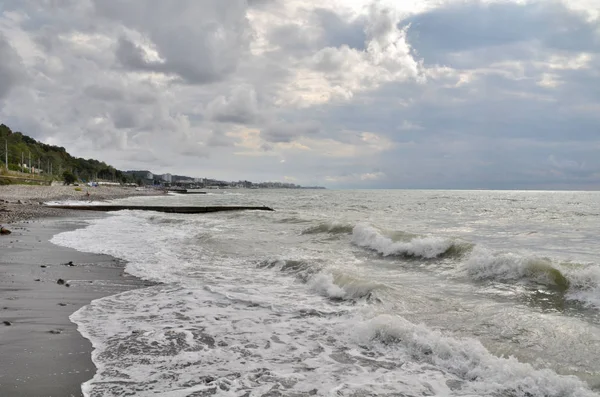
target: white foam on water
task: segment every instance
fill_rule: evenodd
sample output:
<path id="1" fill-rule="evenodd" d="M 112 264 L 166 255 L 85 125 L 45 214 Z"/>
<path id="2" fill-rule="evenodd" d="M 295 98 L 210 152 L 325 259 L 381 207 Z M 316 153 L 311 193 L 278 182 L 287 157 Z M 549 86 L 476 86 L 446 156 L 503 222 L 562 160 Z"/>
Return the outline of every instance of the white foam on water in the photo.
<path id="1" fill-rule="evenodd" d="M 352 234 L 352 241 L 355 245 L 373 250 L 385 256 L 403 255 L 430 259 L 438 257 L 448 251 L 454 245 L 453 241 L 449 239 L 431 236 L 427 237 L 418 237 L 406 242 L 395 241 L 385 236 L 374 227 L 362 224 L 359 224 L 354 227 Z"/>
<path id="2" fill-rule="evenodd" d="M 588 306 L 600 309 L 600 265 L 587 265 L 582 268 L 567 269 L 565 272 L 573 287 L 568 292 L 568 297 L 575 300 L 582 302 Z"/>
<path id="3" fill-rule="evenodd" d="M 81 332 L 92 341 L 95 349 L 93 357 L 99 372 L 83 386 L 87 396 L 154 395 L 185 396 L 204 390 L 221 395 L 262 395 L 270 392 L 282 395 L 419 395 L 573 397 L 596 396 L 577 377 L 560 376 L 549 370 L 539 370 L 510 358 L 499 358 L 492 355 L 476 340 L 454 338 L 420 325 L 415 325 L 397 316 L 381 315 L 369 318 L 365 310 L 349 312 L 347 307 L 342 311 L 323 312 L 292 303 L 286 306 L 274 307 L 230 299 L 202 288 L 196 289 L 156 286 L 144 290 L 132 291 L 94 301 L 71 316 Z"/>
<path id="4" fill-rule="evenodd" d="M 239 396 L 248 393 L 254 395 L 421 395 L 567 397 L 596 395 L 580 380 L 490 354 L 477 340 L 458 339 L 385 312 L 385 306 L 354 300 L 380 288 L 367 280 L 352 276 L 299 250 L 291 250 L 273 266 L 259 267 L 247 258 L 227 256 L 217 248 L 224 246 L 236 249 L 239 242 L 232 236 L 237 226 L 217 216 L 183 216 L 124 211 L 99 219 L 92 220 L 88 227 L 56 235 L 51 242 L 84 251 L 109 254 L 127 260 L 127 271 L 137 276 L 167 284 L 127 292 L 97 300 L 70 316 L 80 331 L 94 346 L 93 359 L 99 371 L 82 387 L 86 396 L 159 395 L 181 397 L 199 393 Z M 402 251 L 426 258 L 440 256 L 445 242 L 412 242 L 411 248 Z M 389 243 L 376 236 L 371 239 L 371 249 L 381 241 L 384 251 Z M 250 246 L 239 251 L 254 256 Z"/>
<path id="5" fill-rule="evenodd" d="M 555 287 L 567 292 L 566 297 L 572 300 L 576 300 L 588 306 L 600 308 L 600 266 L 593 264 L 582 264 L 574 265 L 555 263 L 549 259 L 507 252 L 497 252 L 481 247 L 476 247 L 467 259 L 462 264 L 462 270 L 470 277 L 476 280 L 494 280 L 504 282 L 533 282 Z"/>
<path id="6" fill-rule="evenodd" d="M 43 203 L 46 205 L 54 205 L 77 206 L 98 205 L 106 205 L 107 203 L 106 201 L 82 200 L 59 200 L 57 201 L 48 201 Z"/>
<path id="7" fill-rule="evenodd" d="M 523 279 L 529 279 L 543 283 L 555 283 L 551 276 L 553 271 L 557 271 L 549 260 L 542 258 L 524 256 L 513 253 L 501 253 L 492 251 L 478 246 L 464 263 L 464 268 L 467 273 L 475 279 L 494 279 L 502 281 L 511 281 Z"/>
<path id="8" fill-rule="evenodd" d="M 422 325 L 415 325 L 398 316 L 380 315 L 361 325 L 359 333 L 363 341 L 381 341 L 384 345 L 392 348 L 399 347 L 406 360 L 414 360 L 423 365 L 429 364 L 460 379 L 462 383 L 454 383 L 458 390 L 452 390 L 458 395 L 547 396 L 597 396 L 581 380 L 574 376 L 559 376 L 549 369 L 535 369 L 530 364 L 520 363 L 514 357 L 502 358 L 492 355 L 475 339 L 457 339 Z"/>
<path id="9" fill-rule="evenodd" d="M 334 283 L 333 275 L 330 273 L 319 273 L 310 279 L 308 283 L 309 287 L 313 290 L 319 293 L 332 298 L 337 298 L 342 299 L 346 297 L 346 292 L 343 288 L 339 286 Z"/>

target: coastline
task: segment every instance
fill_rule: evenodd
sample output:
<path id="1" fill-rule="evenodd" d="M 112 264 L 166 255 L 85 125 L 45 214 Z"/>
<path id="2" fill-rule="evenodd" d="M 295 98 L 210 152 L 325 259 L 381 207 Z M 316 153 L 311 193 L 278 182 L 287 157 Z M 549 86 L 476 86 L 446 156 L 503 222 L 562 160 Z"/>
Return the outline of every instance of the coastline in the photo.
<path id="1" fill-rule="evenodd" d="M 124 272 L 124 262 L 110 256 L 86 253 L 55 245 L 49 241 L 56 234 L 86 226 L 84 220 L 107 216 L 103 214 L 45 208 L 39 201 L 72 199 L 103 200 L 157 192 L 136 191 L 132 189 L 115 188 L 91 192 L 89 199 L 84 192 L 77 192 L 71 187 L 12 186 L 0 186 L 0 210 L 0 223 L 11 230 L 12 234 L 0 236 L 0 357 L 0 395 L 37 396 L 83 396 L 80 385 L 94 376 L 96 369 L 91 359 L 92 345 L 77 330 L 77 326 L 69 320 L 70 315 L 93 300 L 151 284 Z"/>
<path id="2" fill-rule="evenodd" d="M 161 195 L 161 192 L 151 189 L 138 189 L 127 187 L 101 186 L 103 187 L 47 186 L 19 185 L 0 186 L 0 225 L 5 225 L 26 220 L 50 217 L 61 217 L 69 216 L 73 211 L 47 207 L 42 204 L 49 201 L 60 201 L 64 200 L 77 201 L 102 201 L 135 196 L 152 196 Z M 80 187 L 80 191 L 74 190 Z"/>

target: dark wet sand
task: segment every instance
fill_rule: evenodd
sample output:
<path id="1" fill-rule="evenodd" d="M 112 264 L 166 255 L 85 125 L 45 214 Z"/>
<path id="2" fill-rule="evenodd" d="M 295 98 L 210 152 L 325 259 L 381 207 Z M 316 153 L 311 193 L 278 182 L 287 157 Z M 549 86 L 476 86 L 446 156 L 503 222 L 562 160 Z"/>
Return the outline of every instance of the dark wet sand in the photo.
<path id="1" fill-rule="evenodd" d="M 84 226 L 81 217 L 89 218 L 103 215 L 85 213 L 68 218 L 47 219 L 9 225 L 13 233 L 8 236 L 0 236 L 0 396 L 51 397 L 82 396 L 81 384 L 93 377 L 96 369 L 91 360 L 92 347 L 89 341 L 81 336 L 69 318 L 71 314 L 94 299 L 132 289 L 144 287 L 146 283 L 123 272 L 124 264 L 109 256 L 83 253 L 54 245 L 48 241 L 54 234 Z M 70 286 L 56 284 L 58 279 L 64 279 Z M 75 266 L 65 266 L 71 260 Z M 6 320 L 12 325 L 4 325 Z"/>

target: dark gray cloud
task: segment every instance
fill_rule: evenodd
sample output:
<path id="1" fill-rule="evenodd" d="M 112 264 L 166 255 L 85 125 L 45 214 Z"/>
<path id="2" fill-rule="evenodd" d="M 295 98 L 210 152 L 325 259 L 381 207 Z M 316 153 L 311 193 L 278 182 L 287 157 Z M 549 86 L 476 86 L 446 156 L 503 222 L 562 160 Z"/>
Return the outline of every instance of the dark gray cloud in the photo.
<path id="1" fill-rule="evenodd" d="M 363 51 L 365 49 L 367 20 L 364 16 L 356 17 L 340 14 L 332 10 L 323 8 L 318 8 L 308 13 L 309 24 L 307 29 L 307 24 L 289 24 L 278 26 L 270 32 L 269 37 L 270 42 L 282 47 L 282 52 L 290 54 L 307 53 L 314 52 L 326 47 L 340 47 L 345 46 Z"/>
<path id="2" fill-rule="evenodd" d="M 122 91 L 112 87 L 102 86 L 93 84 L 84 88 L 84 93 L 91 98 L 99 100 L 108 101 L 121 101 L 126 97 Z"/>
<path id="3" fill-rule="evenodd" d="M 257 118 L 259 113 L 256 93 L 253 87 L 249 86 L 238 86 L 233 89 L 230 96 L 219 96 L 209 103 L 207 107 L 207 115 L 209 119 L 220 122 L 226 123 L 249 124 L 253 123 Z"/>
<path id="4" fill-rule="evenodd" d="M 212 131 L 207 141 L 207 145 L 211 147 L 233 147 L 236 141 L 231 137 L 226 135 L 226 131 L 217 128 Z"/>
<path id="5" fill-rule="evenodd" d="M 139 121 L 137 116 L 137 112 L 135 109 L 121 106 L 115 108 L 111 115 L 114 127 L 118 129 L 126 129 L 133 128 L 139 125 Z"/>
<path id="6" fill-rule="evenodd" d="M 472 61 L 481 62 L 481 55 L 486 59 L 521 59 L 525 56 L 533 57 L 540 47 L 571 52 L 586 51 L 598 52 L 600 45 L 597 21 L 590 21 L 585 13 L 571 10 L 558 1 L 517 3 L 507 2 L 474 2 L 452 3 L 409 18 L 403 22 L 411 25 L 408 31 L 408 38 L 416 51 L 428 63 L 454 65 L 452 53 L 477 52 L 478 57 Z"/>
<path id="7" fill-rule="evenodd" d="M 0 31 L 0 100 L 7 96 L 11 89 L 22 82 L 24 80 L 25 76 L 23 72 L 22 62 L 18 54 L 5 37 L 4 37 Z"/>
<path id="8" fill-rule="evenodd" d="M 235 71 L 240 58 L 247 50 L 249 42 L 249 30 L 246 15 L 246 2 L 239 0 L 224 2 L 216 0 L 207 0 L 199 2 L 189 0 L 181 1 L 176 8 L 171 4 L 156 0 L 144 1 L 94 0 L 97 14 L 136 29 L 148 39 L 161 60 L 148 60 L 142 47 L 126 38 L 121 38 L 116 50 L 116 56 L 122 65 L 133 70 L 152 71 L 177 76 L 185 83 L 194 84 L 206 84 L 221 80 Z"/>
<path id="9" fill-rule="evenodd" d="M 278 122 L 273 122 L 261 130 L 261 136 L 265 141 L 273 143 L 289 143 L 299 137 L 314 135 L 319 133 L 321 129 L 319 124 L 313 121 L 297 122 L 292 122 L 276 121 Z"/>
<path id="10" fill-rule="evenodd" d="M 341 15 L 331 10 L 321 8 L 314 11 L 316 17 L 323 31 L 323 42 L 324 46 L 339 47 L 346 44 L 348 47 L 364 51 L 366 39 L 365 29 L 366 17 L 360 17 L 353 19 Z"/>

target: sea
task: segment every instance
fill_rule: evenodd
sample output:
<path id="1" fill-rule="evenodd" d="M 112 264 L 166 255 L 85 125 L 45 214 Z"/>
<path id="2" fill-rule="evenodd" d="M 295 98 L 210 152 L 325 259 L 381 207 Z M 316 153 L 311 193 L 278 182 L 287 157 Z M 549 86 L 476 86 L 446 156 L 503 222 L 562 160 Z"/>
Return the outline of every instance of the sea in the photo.
<path id="1" fill-rule="evenodd" d="M 126 262 L 126 272 L 152 282 L 151 286 L 95 300 L 70 316 L 81 334 L 92 342 L 96 375 L 82 386 L 85 396 L 435 396 L 553 397 L 600 396 L 600 192 L 389 190 L 231 190 L 216 190 L 204 195 L 170 195 L 121 199 L 113 203 L 151 205 L 267 205 L 276 211 L 244 211 L 191 215 L 121 210 L 86 222 L 85 227 L 53 236 L 52 243 L 82 251 L 112 255 Z"/>

